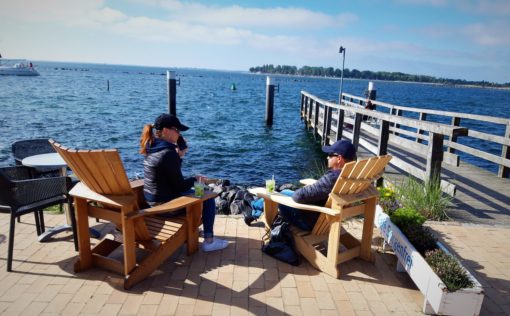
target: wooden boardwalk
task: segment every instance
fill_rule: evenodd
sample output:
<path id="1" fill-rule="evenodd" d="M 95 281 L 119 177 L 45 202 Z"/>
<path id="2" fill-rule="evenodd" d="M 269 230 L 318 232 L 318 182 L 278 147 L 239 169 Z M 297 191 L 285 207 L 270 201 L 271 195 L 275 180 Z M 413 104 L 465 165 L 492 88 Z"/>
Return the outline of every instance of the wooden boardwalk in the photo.
<path id="1" fill-rule="evenodd" d="M 470 164 L 461 161 L 458 167 L 446 164 L 443 165 L 443 178 L 448 179 L 452 183 L 456 185 L 456 194 L 453 201 L 453 205 L 448 214 L 452 220 L 463 223 L 494 225 L 502 225 L 510 227 L 510 180 L 506 178 L 499 178 L 493 173 Z M 409 150 L 400 148 L 390 147 L 389 154 L 406 159 L 412 162 L 420 160 L 422 165 L 424 159 Z M 393 183 L 401 183 L 406 175 L 399 169 L 390 165 L 386 170 L 385 176 Z M 373 156 L 373 154 L 362 147 L 358 147 L 360 157 Z"/>
<path id="2" fill-rule="evenodd" d="M 390 108 L 389 113 L 365 110 L 362 105 L 365 99 L 349 95 L 343 95 L 341 106 L 321 99 L 302 91 L 301 115 L 306 127 L 311 130 L 315 137 L 323 143 L 331 143 L 338 139 L 337 134 L 344 138 L 349 139 L 358 147 L 359 157 L 378 155 L 389 153 L 394 157 L 386 169 L 385 178 L 394 183 L 402 182 L 404 178 L 410 175 L 422 179 L 426 179 L 436 172 L 440 172 L 442 189 L 454 196 L 453 205 L 448 214 L 453 221 L 470 224 L 501 225 L 510 227 L 510 181 L 508 177 L 510 136 L 510 119 L 505 119 L 467 114 L 401 107 L 374 101 L 378 106 Z M 478 120 L 488 124 L 503 124 L 506 128 L 505 137 L 473 130 L 462 126 L 461 119 Z M 503 148 L 501 157 L 484 152 L 484 148 L 477 149 L 456 143 L 459 136 L 500 144 Z M 500 167 L 498 175 L 463 161 L 457 154 L 460 150 L 480 158 L 497 163 Z M 452 118 L 452 125 L 425 121 L 427 114 L 441 115 Z M 404 111 L 419 113 L 419 120 L 401 116 Z"/>

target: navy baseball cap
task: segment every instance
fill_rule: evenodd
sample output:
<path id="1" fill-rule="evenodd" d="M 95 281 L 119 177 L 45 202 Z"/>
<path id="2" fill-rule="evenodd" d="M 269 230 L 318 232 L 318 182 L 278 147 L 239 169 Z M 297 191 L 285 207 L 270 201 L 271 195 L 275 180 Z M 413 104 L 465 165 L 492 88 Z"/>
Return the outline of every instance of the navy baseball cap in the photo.
<path id="1" fill-rule="evenodd" d="M 353 145 L 349 140 L 340 140 L 329 146 L 324 146 L 322 147 L 322 151 L 328 154 L 335 154 L 340 155 L 344 158 L 348 160 L 356 160 L 357 158 L 355 147 Z"/>
<path id="2" fill-rule="evenodd" d="M 185 131 L 189 129 L 190 128 L 186 126 L 181 123 L 177 117 L 171 114 L 167 114 L 163 113 L 157 117 L 154 124 L 154 128 L 157 130 L 161 130 L 164 128 L 172 128 L 172 127 L 176 128 L 180 131 Z"/>

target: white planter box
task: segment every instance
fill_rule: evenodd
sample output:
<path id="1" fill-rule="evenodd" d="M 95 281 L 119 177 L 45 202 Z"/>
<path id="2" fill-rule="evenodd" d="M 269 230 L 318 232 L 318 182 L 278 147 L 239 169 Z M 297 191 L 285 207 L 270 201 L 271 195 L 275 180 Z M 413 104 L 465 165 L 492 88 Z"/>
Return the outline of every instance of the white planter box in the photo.
<path id="1" fill-rule="evenodd" d="M 474 284 L 473 288 L 462 289 L 455 292 L 448 292 L 446 286 L 434 272 L 425 260 L 403 234 L 398 227 L 393 224 L 387 214 L 383 212 L 382 208 L 378 205 L 376 209 L 376 215 L 374 221 L 376 226 L 385 240 L 385 242 L 391 246 L 399 261 L 400 268 L 406 271 L 424 296 L 423 312 L 427 314 L 452 315 L 479 315 L 484 295 L 483 289 L 481 285 L 468 271 L 468 275 L 472 280 Z M 437 244 L 444 250 L 447 250 L 439 243 Z"/>

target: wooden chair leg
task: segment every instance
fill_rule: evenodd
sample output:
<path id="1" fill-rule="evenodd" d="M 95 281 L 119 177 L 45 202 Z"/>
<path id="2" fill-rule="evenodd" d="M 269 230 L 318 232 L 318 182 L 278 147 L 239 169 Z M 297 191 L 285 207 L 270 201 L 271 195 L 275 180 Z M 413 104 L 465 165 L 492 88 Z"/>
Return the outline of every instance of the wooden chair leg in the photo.
<path id="1" fill-rule="evenodd" d="M 371 250 L 372 242 L 373 230 L 377 198 L 373 198 L 365 200 L 366 205 L 365 206 L 364 218 L 362 235 L 360 253 L 360 258 L 361 258 L 367 261 L 374 261 L 375 257 Z"/>
<path id="2" fill-rule="evenodd" d="M 88 221 L 87 204 L 87 200 L 79 198 L 75 198 L 75 203 L 77 228 L 79 247 L 79 260 L 75 263 L 74 268 L 75 272 L 82 271 L 91 267 L 92 263 L 92 254 L 90 242 L 90 238 Z"/>
<path id="3" fill-rule="evenodd" d="M 274 220 L 278 212 L 278 204 L 268 199 L 264 199 L 264 207 L 263 220 L 267 229 L 270 229 L 270 227 Z"/>

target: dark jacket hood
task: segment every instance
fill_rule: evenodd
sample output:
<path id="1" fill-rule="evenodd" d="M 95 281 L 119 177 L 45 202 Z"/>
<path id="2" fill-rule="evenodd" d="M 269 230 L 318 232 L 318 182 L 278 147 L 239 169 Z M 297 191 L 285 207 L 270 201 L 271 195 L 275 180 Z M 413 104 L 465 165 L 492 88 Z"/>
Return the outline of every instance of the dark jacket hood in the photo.
<path id="1" fill-rule="evenodd" d="M 147 152 L 148 154 L 152 154 L 166 149 L 174 149 L 175 151 L 176 145 L 173 144 L 164 140 L 157 138 L 155 138 L 153 143 L 149 146 L 148 144 L 147 148 Z"/>

